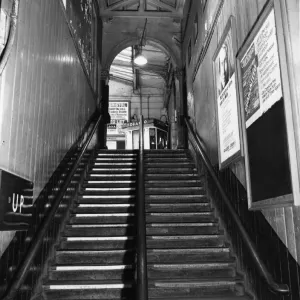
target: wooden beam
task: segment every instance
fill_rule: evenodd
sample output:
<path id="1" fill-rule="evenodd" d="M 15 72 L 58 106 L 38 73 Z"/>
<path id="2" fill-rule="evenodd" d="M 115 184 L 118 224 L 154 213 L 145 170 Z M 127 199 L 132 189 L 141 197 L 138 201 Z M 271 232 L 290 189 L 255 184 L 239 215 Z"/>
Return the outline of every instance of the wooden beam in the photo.
<path id="1" fill-rule="evenodd" d="M 120 0 L 120 1 L 113 4 L 109 6 L 108 6 L 107 10 L 110 11 L 121 8 L 122 7 L 131 6 L 129 5 L 137 4 L 138 2 L 138 0 Z"/>
<path id="2" fill-rule="evenodd" d="M 145 10 L 145 0 L 140 0 L 139 11 L 140 12 L 144 12 Z"/>
<path id="3" fill-rule="evenodd" d="M 176 12 L 176 9 L 173 7 L 169 5 L 159 1 L 160 0 L 148 0 L 149 4 L 151 3 L 152 4 L 164 10 L 167 10 L 172 12 Z"/>
<path id="4" fill-rule="evenodd" d="M 170 12 L 150 11 L 146 11 L 142 12 L 136 11 L 116 11 L 104 10 L 106 11 L 100 12 L 100 16 L 103 17 L 124 18 L 165 18 L 182 19 L 182 14 L 175 12 Z"/>

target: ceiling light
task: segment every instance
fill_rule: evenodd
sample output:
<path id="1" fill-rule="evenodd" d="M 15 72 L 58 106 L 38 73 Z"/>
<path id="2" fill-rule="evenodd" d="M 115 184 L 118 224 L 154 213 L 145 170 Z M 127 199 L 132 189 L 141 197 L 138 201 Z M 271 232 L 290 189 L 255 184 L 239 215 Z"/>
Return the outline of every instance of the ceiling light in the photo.
<path id="1" fill-rule="evenodd" d="M 134 62 L 135 64 L 141 66 L 142 66 L 146 65 L 148 61 L 147 61 L 146 57 L 141 54 L 139 54 L 135 57 Z"/>

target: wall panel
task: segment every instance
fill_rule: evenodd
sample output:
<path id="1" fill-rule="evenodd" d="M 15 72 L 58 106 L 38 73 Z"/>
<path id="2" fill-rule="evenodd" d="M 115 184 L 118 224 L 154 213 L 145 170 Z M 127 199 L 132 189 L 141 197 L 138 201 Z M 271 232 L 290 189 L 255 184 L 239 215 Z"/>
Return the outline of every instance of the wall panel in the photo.
<path id="1" fill-rule="evenodd" d="M 200 1 L 193 1 L 190 10 L 185 9 L 185 18 L 187 22 L 183 46 L 183 57 L 185 58 L 187 70 L 187 86 L 188 92 L 194 92 L 195 118 L 196 128 L 200 136 L 204 141 L 208 153 L 213 163 L 216 163 L 217 146 L 216 139 L 216 128 L 213 79 L 212 66 L 212 58 L 230 15 L 235 16 L 237 31 L 237 38 L 238 50 L 242 44 L 267 1 L 268 0 L 225 0 L 212 35 L 212 37 L 207 46 L 207 51 L 203 50 L 205 43 L 205 24 L 208 20 L 204 19 L 205 15 L 202 11 Z M 298 147 L 300 150 L 300 136 L 299 132 L 300 116 L 300 85 L 298 84 L 300 79 L 300 58 L 299 54 L 300 36 L 300 5 L 298 0 L 283 0 L 280 5 L 286 9 L 285 37 L 288 60 L 293 83 L 295 101 L 294 106 L 294 112 L 297 117 L 295 124 Z M 300 208 L 292 206 L 283 208 L 269 209 L 262 211 L 263 215 L 276 235 L 288 249 L 291 256 L 296 262 L 300 263 Z M 293 262 L 290 257 L 286 260 L 281 256 L 279 261 L 281 273 L 276 270 L 276 274 L 284 274 L 293 278 L 292 285 L 295 281 L 300 280 L 300 276 L 295 266 L 298 264 Z M 188 43 L 191 38 L 193 39 L 193 21 L 196 13 L 198 13 L 199 27 L 198 40 L 196 44 L 192 43 L 192 55 L 190 64 L 186 61 Z M 231 166 L 232 170 L 244 187 L 246 183 L 244 162 L 240 161 Z M 236 207 L 240 214 L 244 214 L 245 218 L 253 219 L 252 213 L 244 209 L 247 206 L 246 199 L 242 199 L 245 203 L 238 203 Z M 263 236 L 262 232 L 266 229 L 253 221 L 250 222 L 256 226 L 253 232 L 253 237 L 257 243 Z M 286 257 L 286 253 L 282 250 L 278 250 L 277 256 L 282 255 Z M 293 295 L 288 299 L 299 299 Z M 283 249 L 279 246 L 275 249 Z M 242 255 L 242 249 L 239 250 Z"/>
<path id="2" fill-rule="evenodd" d="M 46 1 L 32 0 L 30 1 L 20 1 L 19 18 L 15 43 L 6 67 L 1 77 L 0 122 L 0 133 L 1 137 L 0 152 L 0 168 L 13 172 L 34 182 L 34 198 L 36 198 L 46 183 L 64 155 L 74 142 L 89 117 L 95 109 L 95 100 L 88 84 L 65 19 L 60 1 Z M 0 255 L 13 233 L 0 232 Z"/>

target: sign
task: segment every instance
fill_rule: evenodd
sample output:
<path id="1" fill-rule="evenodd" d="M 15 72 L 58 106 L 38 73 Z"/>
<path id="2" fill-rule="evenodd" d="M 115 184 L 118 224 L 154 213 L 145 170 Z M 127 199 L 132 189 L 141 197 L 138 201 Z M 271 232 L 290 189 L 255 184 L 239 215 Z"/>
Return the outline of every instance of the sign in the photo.
<path id="1" fill-rule="evenodd" d="M 130 105 L 129 101 L 110 101 L 109 104 L 109 113 L 111 117 L 111 123 L 107 125 L 107 134 L 110 135 L 117 135 L 119 134 L 124 135 L 124 133 L 122 130 L 122 125 L 125 123 L 129 122 Z"/>
<path id="2" fill-rule="evenodd" d="M 221 39 L 213 58 L 214 74 L 214 82 L 216 98 L 217 119 L 219 152 L 219 161 L 220 169 L 227 166 L 237 158 L 242 155 L 241 150 L 240 118 L 238 106 L 236 76 L 234 60 L 234 56 L 236 44 L 235 33 L 234 18 L 230 16 Z"/>
<path id="3" fill-rule="evenodd" d="M 33 203 L 33 186 L 32 182 L 2 170 L 0 170 L 0 230 L 27 230 L 32 221 Z"/>
<path id="4" fill-rule="evenodd" d="M 246 129 L 250 126 L 276 103 L 283 95 L 281 82 L 278 49 L 276 34 L 275 15 L 274 9 L 272 9 L 256 35 L 253 41 L 248 48 L 245 54 L 241 59 L 240 64 L 241 68 L 243 101 L 245 113 L 246 125 Z"/>
<path id="5" fill-rule="evenodd" d="M 239 129 L 238 114 L 237 98 L 236 94 L 237 92 L 236 87 L 236 83 L 235 74 L 233 74 L 229 81 L 222 92 L 219 96 L 217 100 L 218 106 L 218 120 L 219 134 L 220 152 L 220 156 L 221 164 L 227 160 L 241 150 Z"/>

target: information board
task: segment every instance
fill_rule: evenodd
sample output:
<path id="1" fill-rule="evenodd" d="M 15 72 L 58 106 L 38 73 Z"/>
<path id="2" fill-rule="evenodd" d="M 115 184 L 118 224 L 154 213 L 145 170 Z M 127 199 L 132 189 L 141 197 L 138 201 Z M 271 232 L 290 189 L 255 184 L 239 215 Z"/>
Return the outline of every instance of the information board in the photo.
<path id="1" fill-rule="evenodd" d="M 129 122 L 130 114 L 130 102 L 128 101 L 109 101 L 109 112 L 111 119 L 111 123 L 107 125 L 107 134 L 110 135 L 118 135 L 120 134 L 125 135 L 123 131 L 122 130 L 122 125 Z"/>

